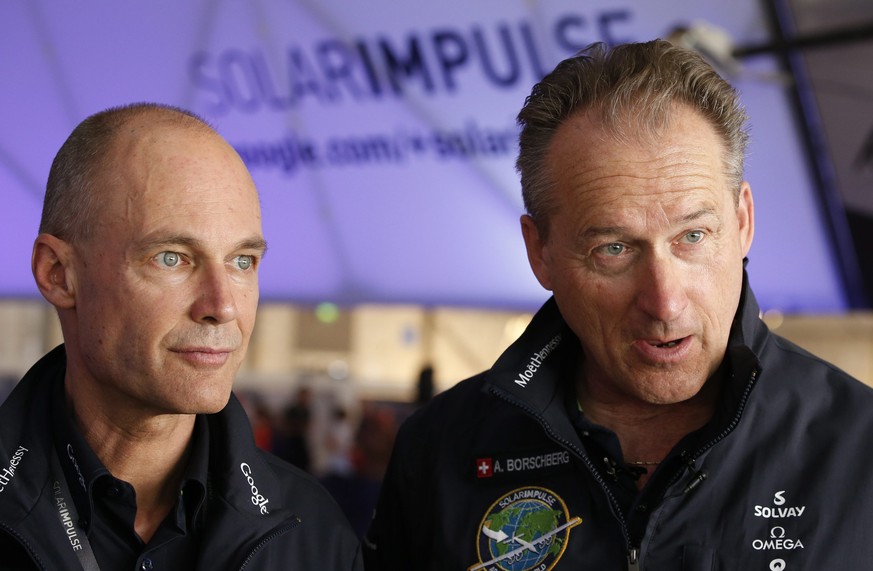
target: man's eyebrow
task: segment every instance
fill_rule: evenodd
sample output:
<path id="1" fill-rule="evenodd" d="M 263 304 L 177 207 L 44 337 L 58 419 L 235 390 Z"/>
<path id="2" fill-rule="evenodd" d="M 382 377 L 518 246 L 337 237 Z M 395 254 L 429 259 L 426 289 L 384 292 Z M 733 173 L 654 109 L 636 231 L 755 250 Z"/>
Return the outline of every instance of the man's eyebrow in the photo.
<path id="1" fill-rule="evenodd" d="M 236 249 L 253 250 L 259 251 L 262 255 L 266 253 L 267 247 L 267 242 L 262 238 L 253 238 L 239 242 Z"/>
<path id="2" fill-rule="evenodd" d="M 680 218 L 678 222 L 684 223 L 693 222 L 702 218 L 709 216 L 717 216 L 717 212 L 715 208 L 711 207 L 706 207 L 692 212 Z"/>
<path id="3" fill-rule="evenodd" d="M 612 236 L 625 233 L 627 229 L 621 226 L 602 226 L 600 227 L 594 227 L 588 228 L 580 235 L 584 239 L 597 238 L 605 236 Z"/>
<path id="4" fill-rule="evenodd" d="M 184 246 L 193 248 L 199 245 L 199 241 L 192 237 L 187 235 L 177 234 L 171 235 L 160 235 L 146 238 L 137 245 L 137 250 L 142 251 L 146 251 L 161 247 Z"/>
<path id="5" fill-rule="evenodd" d="M 201 241 L 189 235 L 181 234 L 175 234 L 171 235 L 164 235 L 145 240 L 138 245 L 137 250 L 145 252 L 152 249 L 164 247 L 182 246 L 194 249 L 203 246 Z M 267 247 L 267 243 L 262 237 L 253 237 L 238 241 L 234 247 L 234 250 L 253 250 L 258 251 L 263 255 L 266 251 Z"/>
<path id="6" fill-rule="evenodd" d="M 627 227 L 621 226 L 596 226 L 588 228 L 581 234 L 581 238 L 586 239 L 598 238 L 605 236 L 613 236 L 623 234 L 627 232 Z M 709 207 L 704 207 L 689 213 L 679 218 L 676 222 L 680 224 L 685 224 L 697 221 L 710 216 L 717 216 L 717 212 L 715 208 Z"/>

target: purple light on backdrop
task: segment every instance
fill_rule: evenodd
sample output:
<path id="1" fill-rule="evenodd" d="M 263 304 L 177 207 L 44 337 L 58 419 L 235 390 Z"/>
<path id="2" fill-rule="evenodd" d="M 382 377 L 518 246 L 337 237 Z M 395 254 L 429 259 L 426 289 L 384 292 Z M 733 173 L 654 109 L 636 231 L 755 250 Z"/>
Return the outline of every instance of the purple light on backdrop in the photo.
<path id="1" fill-rule="evenodd" d="M 749 27 L 748 22 L 762 22 L 755 0 L 735 2 L 676 0 L 667 7 L 642 1 L 549 2 L 545 7 L 522 1 L 444 2 L 410 6 L 380 0 L 363 4 L 270 0 L 258 3 L 172 2 L 168 0 L 134 4 L 102 0 L 85 4 L 7 3 L 0 10 L 4 21 L 15 22 L 0 39 L 2 50 L 0 103 L 0 184 L 5 198 L 0 235 L 14 250 L 0 277 L 0 296 L 37 297 L 29 271 L 29 245 L 36 232 L 45 178 L 53 155 L 72 128 L 86 116 L 108 106 L 149 99 L 187 107 L 209 118 L 247 161 L 261 192 L 269 254 L 262 268 L 262 298 L 309 303 L 407 302 L 534 310 L 546 297 L 528 268 L 517 220 L 522 210 L 515 171 L 515 114 L 538 76 L 588 41 L 642 40 L 665 35 L 677 22 L 698 19 L 713 21 L 743 41 L 758 40 L 765 30 Z M 740 78 L 736 81 L 752 119 L 753 142 L 747 171 L 756 197 L 757 233 L 749 268 L 761 305 L 789 311 L 838 311 L 846 306 L 780 86 Z M 757 65 L 772 66 L 764 57 Z"/>

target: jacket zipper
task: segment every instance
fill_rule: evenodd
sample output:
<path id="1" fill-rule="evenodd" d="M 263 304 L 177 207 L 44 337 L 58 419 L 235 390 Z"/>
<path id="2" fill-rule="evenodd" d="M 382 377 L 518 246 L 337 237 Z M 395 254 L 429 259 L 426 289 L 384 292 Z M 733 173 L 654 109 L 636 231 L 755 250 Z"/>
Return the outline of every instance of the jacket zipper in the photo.
<path id="1" fill-rule="evenodd" d="M 706 445 L 698 450 L 698 452 L 692 457 L 692 461 L 696 460 L 707 450 L 711 448 L 734 430 L 739 423 L 743 413 L 752 389 L 759 373 L 757 368 L 751 372 L 749 380 L 746 385 L 738 406 L 737 412 L 727 427 L 717 436 Z"/>
<path id="2" fill-rule="evenodd" d="M 759 369 L 754 369 L 751 374 L 749 380 L 746 385 L 737 408 L 737 412 L 724 430 L 703 446 L 697 449 L 695 453 L 688 459 L 687 464 L 689 467 L 707 451 L 713 447 L 733 431 L 739 423 L 743 413 L 752 389 L 759 373 Z M 688 493 L 698 486 L 707 476 L 705 472 L 701 471 L 696 473 L 694 478 L 685 488 L 683 493 Z M 682 476 L 680 471 L 671 481 L 668 488 L 676 484 Z"/>
<path id="3" fill-rule="evenodd" d="M 28 541 L 12 528 L 3 523 L 0 523 L 0 530 L 8 534 L 14 538 L 22 545 L 34 564 L 40 569 L 44 570 L 46 569 L 39 557 L 31 546 Z"/>
<path id="4" fill-rule="evenodd" d="M 508 397 L 495 387 L 491 387 L 490 392 L 502 400 L 525 411 L 528 415 L 537 420 L 552 440 L 570 450 L 583 462 L 606 495 L 620 526 L 621 531 L 625 541 L 625 545 L 628 553 L 629 571 L 637 571 L 638 567 L 638 559 L 639 549 L 631 545 L 628 528 L 619 504 L 589 457 L 572 443 L 563 439 L 553 431 L 548 423 L 535 411 L 525 403 Z"/>
<path id="5" fill-rule="evenodd" d="M 634 545 L 630 537 L 627 524 L 617 501 L 589 458 L 572 443 L 567 441 L 555 434 L 547 422 L 534 410 L 522 402 L 505 395 L 493 385 L 489 390 L 492 394 L 514 406 L 522 409 L 530 416 L 537 420 L 552 440 L 570 450 L 584 463 L 603 490 L 612 506 L 625 540 L 628 562 L 628 571 L 640 571 L 640 547 Z M 742 415 L 759 370 L 755 369 L 745 387 L 736 413 L 726 428 L 705 445 L 699 448 L 686 464 L 690 467 L 704 453 L 723 439 L 735 429 Z M 692 481 L 685 489 L 684 493 L 690 492 L 700 484 L 707 476 L 705 472 L 698 472 Z M 680 469 L 667 487 L 675 485 L 681 477 L 683 471 Z"/>
<path id="6" fill-rule="evenodd" d="M 276 529 L 268 535 L 261 539 L 252 549 L 249 554 L 240 566 L 240 571 L 246 568 L 255 555 L 268 543 L 272 540 L 297 527 L 302 523 L 301 518 L 294 516 L 291 522 Z"/>

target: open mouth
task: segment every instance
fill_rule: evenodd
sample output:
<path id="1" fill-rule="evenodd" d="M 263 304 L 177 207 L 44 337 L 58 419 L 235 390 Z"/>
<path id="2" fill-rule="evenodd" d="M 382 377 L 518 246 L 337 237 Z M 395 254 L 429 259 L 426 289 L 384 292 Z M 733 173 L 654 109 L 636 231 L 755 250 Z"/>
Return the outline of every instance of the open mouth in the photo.
<path id="1" fill-rule="evenodd" d="M 660 366 L 667 364 L 677 363 L 690 357 L 693 346 L 693 335 L 666 340 L 662 338 L 637 339 L 634 344 L 635 349 L 640 357 L 645 361 Z"/>
<path id="2" fill-rule="evenodd" d="M 654 346 L 658 347 L 659 348 L 670 348 L 674 347 L 680 343 L 681 343 L 682 339 L 676 339 L 678 340 L 674 340 L 663 343 L 654 344 Z"/>

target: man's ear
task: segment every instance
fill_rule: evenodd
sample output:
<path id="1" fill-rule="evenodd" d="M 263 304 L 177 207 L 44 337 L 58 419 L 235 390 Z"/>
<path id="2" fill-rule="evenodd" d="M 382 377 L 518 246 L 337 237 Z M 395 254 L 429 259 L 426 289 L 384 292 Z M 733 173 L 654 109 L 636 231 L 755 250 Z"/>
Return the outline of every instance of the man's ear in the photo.
<path id="1" fill-rule="evenodd" d="M 69 243 L 50 234 L 43 233 L 38 235 L 34 243 L 32 255 L 32 271 L 38 288 L 47 301 L 59 309 L 72 309 L 76 304 L 75 272 L 72 267 L 73 255 L 73 249 Z"/>
<path id="2" fill-rule="evenodd" d="M 547 246 L 540 233 L 539 229 L 531 216 L 526 214 L 521 217 L 521 227 L 530 266 L 540 284 L 547 290 L 552 290 L 551 276 L 549 271 L 548 254 Z"/>
<path id="3" fill-rule="evenodd" d="M 748 182 L 743 182 L 741 186 L 738 202 L 737 212 L 740 234 L 741 246 L 744 258 L 747 256 L 751 247 L 754 234 L 754 206 L 751 189 Z"/>

